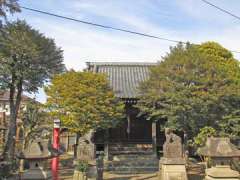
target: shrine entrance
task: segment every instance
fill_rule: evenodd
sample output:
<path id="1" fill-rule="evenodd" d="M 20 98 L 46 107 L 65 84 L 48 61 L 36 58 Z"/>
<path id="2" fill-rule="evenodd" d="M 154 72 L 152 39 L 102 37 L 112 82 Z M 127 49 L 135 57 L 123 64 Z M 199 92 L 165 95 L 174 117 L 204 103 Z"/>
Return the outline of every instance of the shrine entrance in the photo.
<path id="1" fill-rule="evenodd" d="M 119 127 L 109 129 L 109 134 L 108 138 L 109 142 L 113 142 L 130 143 L 152 143 L 152 123 L 151 121 L 147 121 L 143 119 L 130 119 L 130 123 L 128 120 L 126 120 L 119 125 Z"/>

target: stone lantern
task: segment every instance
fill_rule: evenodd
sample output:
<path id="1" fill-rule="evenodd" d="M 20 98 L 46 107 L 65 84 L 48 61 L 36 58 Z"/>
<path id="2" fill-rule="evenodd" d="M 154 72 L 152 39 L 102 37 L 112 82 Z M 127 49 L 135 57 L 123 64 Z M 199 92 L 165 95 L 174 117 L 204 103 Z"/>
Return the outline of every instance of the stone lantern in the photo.
<path id="1" fill-rule="evenodd" d="M 34 179 L 47 179 L 51 177 L 51 172 L 47 169 L 49 169 L 49 165 L 48 159 L 55 157 L 53 156 L 58 156 L 57 151 L 53 149 L 50 148 L 51 145 L 49 146 L 48 140 L 37 140 L 29 144 L 28 148 L 18 155 L 18 158 L 21 159 L 27 160 L 29 163 L 29 169 L 23 172 L 21 178 L 25 180 Z"/>
<path id="2" fill-rule="evenodd" d="M 235 158 L 239 158 L 240 156 L 240 150 L 235 146 L 231 143 L 229 138 L 217 138 L 211 137 L 207 139 L 206 146 L 199 149 L 198 153 L 203 156 L 208 157 L 211 159 L 211 168 L 206 169 L 206 180 L 215 180 L 219 179 L 224 180 L 236 180 L 240 177 L 238 172 L 231 169 L 231 164 L 233 159 Z"/>

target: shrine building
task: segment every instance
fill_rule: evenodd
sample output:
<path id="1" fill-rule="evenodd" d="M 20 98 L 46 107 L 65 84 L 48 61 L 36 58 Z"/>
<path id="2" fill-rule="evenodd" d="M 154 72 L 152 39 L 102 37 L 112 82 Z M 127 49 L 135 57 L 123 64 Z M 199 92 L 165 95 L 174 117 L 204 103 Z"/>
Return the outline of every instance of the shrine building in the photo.
<path id="1" fill-rule="evenodd" d="M 134 105 L 138 102 L 139 98 L 139 92 L 138 88 L 141 82 L 147 80 L 149 76 L 150 68 L 156 65 L 156 63 L 135 63 L 105 62 L 87 62 L 87 70 L 92 72 L 99 73 L 103 73 L 107 75 L 110 85 L 114 92 L 116 97 L 120 98 L 124 102 L 125 106 L 126 118 L 119 126 L 115 128 L 111 128 L 107 130 L 100 130 L 95 133 L 93 141 L 96 147 L 96 151 L 100 151 L 104 149 L 108 154 L 115 153 L 110 151 L 111 147 L 120 144 L 124 147 L 133 144 L 140 146 L 148 147 L 152 149 L 154 153 L 161 152 L 165 139 L 164 132 L 160 130 L 161 124 L 165 122 L 163 119 L 157 122 L 153 122 L 149 120 L 144 117 L 138 116 L 138 109 Z"/>

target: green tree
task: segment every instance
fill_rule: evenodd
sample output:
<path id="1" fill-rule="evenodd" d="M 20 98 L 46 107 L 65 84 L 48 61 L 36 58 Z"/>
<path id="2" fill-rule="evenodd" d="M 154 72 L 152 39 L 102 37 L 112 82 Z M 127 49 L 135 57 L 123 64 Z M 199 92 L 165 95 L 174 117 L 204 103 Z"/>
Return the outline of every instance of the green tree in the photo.
<path id="1" fill-rule="evenodd" d="M 221 130 L 220 133 L 221 136 L 226 136 L 231 138 L 232 139 L 236 139 L 240 137 L 240 109 L 235 109 L 230 113 L 225 115 L 219 125 L 220 125 Z M 238 100 L 238 107 L 240 107 L 240 104 Z"/>
<path id="2" fill-rule="evenodd" d="M 0 88 L 9 91 L 10 111 L 10 117 L 7 140 L 5 146 L 4 151 L 4 155 L 5 159 L 14 157 L 15 143 L 14 137 L 16 136 L 16 121 L 21 101 L 21 96 L 23 91 L 30 93 L 36 93 L 39 87 L 40 87 L 55 74 L 62 72 L 64 69 L 63 61 L 62 50 L 55 46 L 54 40 L 53 40 L 46 37 L 42 34 L 28 25 L 27 25 L 25 21 L 19 21 L 5 24 L 0 34 Z"/>
<path id="3" fill-rule="evenodd" d="M 39 139 L 37 138 L 48 136 L 52 130 L 53 127 L 51 126 L 52 122 L 51 118 L 50 118 L 49 114 L 45 109 L 44 105 L 43 105 L 38 102 L 34 101 L 30 101 L 25 105 L 24 110 L 21 110 L 20 117 L 22 121 L 22 126 L 21 126 L 23 134 L 22 133 L 23 137 L 22 147 L 23 146 L 22 150 L 23 150 L 28 146 L 29 142 L 33 141 L 35 139 Z"/>
<path id="4" fill-rule="evenodd" d="M 157 121 L 164 118 L 168 120 L 166 126 L 177 129 L 186 131 L 191 138 L 198 134 L 200 128 L 207 126 L 213 127 L 220 131 L 222 130 L 219 125 L 225 117 L 233 114 L 239 107 L 240 85 L 240 68 L 239 63 L 236 59 L 235 60 L 230 52 L 218 44 L 213 42 L 208 42 L 198 46 L 189 44 L 186 45 L 180 44 L 170 49 L 170 53 L 165 56 L 159 64 L 151 69 L 149 80 L 143 83 L 140 88 L 140 92 L 142 93 L 142 98 L 138 105 L 142 112 L 149 116 L 150 119 Z M 238 106 L 231 105 L 231 100 L 235 98 L 235 105 L 238 104 Z"/>
<path id="5" fill-rule="evenodd" d="M 18 0 L 1 0 L 0 3 L 0 16 L 2 16 L 6 18 L 6 13 L 9 12 L 12 14 L 16 12 L 20 12 L 20 8 L 18 2 Z"/>
<path id="6" fill-rule="evenodd" d="M 195 138 L 194 136 L 194 140 L 193 145 L 197 147 L 201 147 L 205 145 L 206 142 L 208 137 L 214 137 L 218 134 L 217 133 L 215 129 L 211 127 L 206 126 L 202 128 L 201 128 L 199 132 Z"/>
<path id="7" fill-rule="evenodd" d="M 51 126 L 52 122 L 48 112 L 45 109 L 44 105 L 40 104 L 41 103 L 34 101 L 36 100 L 30 100 L 32 101 L 28 101 L 26 105 L 20 111 L 20 117 L 22 121 L 21 126 L 20 128 L 22 132 L 21 137 L 22 135 L 21 147 L 20 151 L 24 151 L 27 147 L 30 142 L 36 139 L 43 138 L 50 138 L 51 132 L 53 127 Z M 23 158 L 20 162 L 20 169 L 24 171 L 24 163 Z"/>
<path id="8" fill-rule="evenodd" d="M 77 133 L 77 139 L 87 133 L 91 130 L 95 130 L 101 128 L 107 128 L 112 127 L 117 125 L 119 121 L 122 117 L 123 107 L 124 107 L 120 100 L 115 97 L 112 91 L 109 86 L 106 76 L 102 74 L 98 74 L 90 72 L 80 72 L 70 71 L 63 74 L 55 76 L 52 80 L 50 85 L 46 87 L 46 93 L 48 97 L 47 102 L 49 106 L 50 110 L 55 118 L 59 118 L 63 124 L 63 126 L 67 127 L 70 131 Z"/>

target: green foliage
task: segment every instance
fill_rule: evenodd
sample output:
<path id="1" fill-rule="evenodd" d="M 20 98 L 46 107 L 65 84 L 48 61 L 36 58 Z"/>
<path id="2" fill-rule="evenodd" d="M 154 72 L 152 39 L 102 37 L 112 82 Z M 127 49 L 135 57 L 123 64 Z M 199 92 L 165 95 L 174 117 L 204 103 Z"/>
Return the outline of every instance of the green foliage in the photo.
<path id="1" fill-rule="evenodd" d="M 240 109 L 235 109 L 231 114 L 224 116 L 222 121 L 220 122 L 221 134 L 222 136 L 226 136 L 232 138 L 230 139 L 235 139 L 240 137 Z"/>
<path id="2" fill-rule="evenodd" d="M 0 88 L 8 88 L 11 86 L 18 87 L 16 86 L 22 85 L 24 91 L 30 92 L 35 92 L 43 85 L 45 81 L 52 77 L 55 74 L 60 72 L 64 70 L 62 50 L 57 48 L 53 40 L 45 37 L 44 35 L 35 30 L 23 21 L 18 20 L 18 21 L 4 25 L 0 34 L 0 75 Z"/>
<path id="3" fill-rule="evenodd" d="M 80 133 L 80 135 L 83 135 L 92 129 L 104 128 L 108 128 L 116 125 L 122 117 L 123 107 L 124 107 L 120 100 L 115 97 L 112 91 L 109 87 L 109 84 L 105 75 L 88 72 L 77 72 L 72 71 L 59 75 L 55 76 L 52 80 L 52 84 L 46 87 L 46 91 L 48 98 L 47 103 L 53 116 L 59 118 L 63 124 L 65 126 L 71 130 L 71 131 Z"/>
<path id="4" fill-rule="evenodd" d="M 193 145 L 197 147 L 200 147 L 205 145 L 207 138 L 213 136 L 213 137 L 217 135 L 217 131 L 214 128 L 206 126 L 206 127 L 200 129 L 200 131 L 194 139 Z"/>
<path id="5" fill-rule="evenodd" d="M 20 8 L 18 2 L 18 0 L 1 0 L 0 3 L 0 16 L 6 17 L 6 13 L 9 12 L 12 14 L 16 12 L 20 12 Z"/>
<path id="6" fill-rule="evenodd" d="M 150 119 L 156 121 L 167 118 L 166 126 L 176 129 L 186 131 L 191 138 L 197 135 L 200 129 L 206 126 L 214 127 L 217 131 L 221 131 L 220 124 L 228 117 L 233 115 L 236 110 L 240 108 L 240 62 L 233 58 L 231 53 L 217 43 L 208 42 L 199 46 L 188 44 L 187 45 L 179 44 L 175 47 L 171 48 L 169 53 L 161 60 L 157 66 L 152 68 L 150 72 L 150 76 L 149 80 L 143 83 L 140 88 L 142 96 L 138 106 L 143 114 L 145 113 Z M 226 120 L 225 122 L 230 122 Z"/>
<path id="7" fill-rule="evenodd" d="M 219 59 L 220 57 L 220 60 L 224 60 L 233 59 L 233 56 L 231 52 L 223 47 L 217 43 L 213 42 L 206 42 L 204 43 L 199 46 L 199 50 L 205 54 L 209 55 L 207 56 L 217 57 Z"/>
<path id="8" fill-rule="evenodd" d="M 4 159 L 12 159 L 14 155 L 15 143 L 14 137 L 16 134 L 16 121 L 20 106 L 21 102 L 21 98 L 23 91 L 31 93 L 35 93 L 39 88 L 55 74 L 62 72 L 64 70 L 62 50 L 56 46 L 53 39 L 49 39 L 39 32 L 31 27 L 24 21 L 19 20 L 14 22 L 5 24 L 1 29 L 0 34 L 0 88 L 9 91 L 10 117 L 8 132 L 8 135 L 4 150 Z"/>
<path id="9" fill-rule="evenodd" d="M 82 173 L 86 173 L 87 170 L 89 165 L 88 166 L 88 162 L 86 161 L 81 160 L 80 162 L 79 160 L 75 168 L 76 170 L 82 172 Z"/>
<path id="10" fill-rule="evenodd" d="M 25 148 L 27 146 L 29 142 L 33 141 L 34 139 L 43 138 L 49 138 L 50 133 L 52 130 L 52 124 L 53 124 L 48 112 L 46 112 L 43 105 L 35 101 L 30 101 L 24 106 L 26 107 L 22 110 L 21 111 L 20 117 L 22 121 L 22 125 L 21 127 L 23 131 L 23 137 L 24 142 L 23 144 Z"/>

